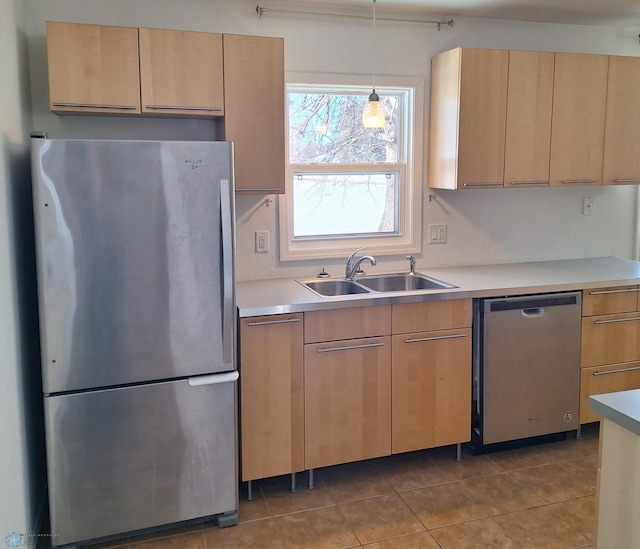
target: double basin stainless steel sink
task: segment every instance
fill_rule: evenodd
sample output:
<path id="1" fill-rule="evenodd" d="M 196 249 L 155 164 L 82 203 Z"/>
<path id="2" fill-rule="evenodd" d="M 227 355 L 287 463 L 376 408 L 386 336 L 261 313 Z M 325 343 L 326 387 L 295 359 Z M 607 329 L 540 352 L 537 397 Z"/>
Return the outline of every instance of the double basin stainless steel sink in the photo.
<path id="1" fill-rule="evenodd" d="M 379 292 L 383 293 L 425 290 L 435 290 L 456 288 L 456 286 L 418 273 L 413 274 L 407 273 L 392 273 L 394 274 L 372 275 L 359 277 L 352 281 L 344 278 L 326 279 L 298 280 L 301 284 L 322 297 L 332 297 Z"/>

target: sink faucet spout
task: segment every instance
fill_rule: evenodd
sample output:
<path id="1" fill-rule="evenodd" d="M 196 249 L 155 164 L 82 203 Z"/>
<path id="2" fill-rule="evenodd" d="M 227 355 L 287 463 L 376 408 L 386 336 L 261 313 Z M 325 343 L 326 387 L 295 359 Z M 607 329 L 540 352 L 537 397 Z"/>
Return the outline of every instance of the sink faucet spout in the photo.
<path id="1" fill-rule="evenodd" d="M 356 261 L 355 257 L 357 253 L 366 247 L 361 247 L 356 250 L 348 257 L 346 265 L 345 274 L 346 279 L 353 281 L 355 276 L 358 271 L 360 265 L 364 260 L 368 260 L 372 266 L 376 266 L 376 259 L 372 256 L 368 255 L 360 257 Z"/>

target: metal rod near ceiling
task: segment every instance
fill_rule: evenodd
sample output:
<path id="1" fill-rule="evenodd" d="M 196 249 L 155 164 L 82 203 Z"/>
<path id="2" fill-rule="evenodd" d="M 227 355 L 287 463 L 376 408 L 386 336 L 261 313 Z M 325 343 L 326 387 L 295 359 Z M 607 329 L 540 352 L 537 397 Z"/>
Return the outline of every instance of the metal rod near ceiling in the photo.
<path id="1" fill-rule="evenodd" d="M 267 13 L 278 13 L 294 15 L 311 16 L 337 17 L 341 18 L 358 19 L 370 20 L 371 16 L 351 14 L 344 13 L 307 11 L 278 8 L 273 8 L 257 5 L 256 12 L 260 18 Z M 442 25 L 446 25 L 452 27 L 454 23 L 453 19 L 443 20 L 435 20 L 413 19 L 403 18 L 381 17 L 377 17 L 378 20 L 408 23 L 433 24 L 437 25 L 439 31 Z"/>

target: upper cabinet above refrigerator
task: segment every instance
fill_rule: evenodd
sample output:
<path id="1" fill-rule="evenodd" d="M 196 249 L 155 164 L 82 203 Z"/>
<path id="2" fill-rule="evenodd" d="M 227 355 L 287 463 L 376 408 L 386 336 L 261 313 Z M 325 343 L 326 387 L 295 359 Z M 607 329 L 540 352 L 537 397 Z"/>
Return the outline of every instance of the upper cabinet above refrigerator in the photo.
<path id="1" fill-rule="evenodd" d="M 47 22 L 47 45 L 50 110 L 58 114 L 67 113 L 135 114 L 141 113 L 140 106 L 139 56 L 138 52 L 138 28 Z"/>
<path id="2" fill-rule="evenodd" d="M 191 32 L 161 29 L 139 28 L 140 69 L 141 81 L 141 107 L 143 113 L 190 116 L 222 116 L 224 112 L 223 65 L 222 34 Z"/>
<path id="3" fill-rule="evenodd" d="M 210 119 L 216 126 L 217 139 L 234 142 L 235 158 L 235 188 L 237 193 L 260 194 L 284 193 L 285 149 L 285 113 L 284 42 L 283 38 L 222 34 L 177 30 L 119 27 L 71 23 L 47 22 L 47 48 L 49 67 L 50 110 L 57 114 L 104 114 Z"/>

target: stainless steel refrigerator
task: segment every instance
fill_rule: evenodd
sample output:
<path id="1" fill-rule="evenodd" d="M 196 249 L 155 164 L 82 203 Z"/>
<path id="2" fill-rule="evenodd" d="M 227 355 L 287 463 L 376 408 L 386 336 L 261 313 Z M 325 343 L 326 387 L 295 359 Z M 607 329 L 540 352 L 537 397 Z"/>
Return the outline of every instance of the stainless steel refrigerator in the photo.
<path id="1" fill-rule="evenodd" d="M 221 526 L 237 524 L 237 374 L 235 358 L 234 225 L 232 143 L 194 142 L 32 139 L 32 159 L 48 479 L 52 541 L 54 546 L 113 537 L 130 532 L 213 516 Z"/>

